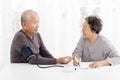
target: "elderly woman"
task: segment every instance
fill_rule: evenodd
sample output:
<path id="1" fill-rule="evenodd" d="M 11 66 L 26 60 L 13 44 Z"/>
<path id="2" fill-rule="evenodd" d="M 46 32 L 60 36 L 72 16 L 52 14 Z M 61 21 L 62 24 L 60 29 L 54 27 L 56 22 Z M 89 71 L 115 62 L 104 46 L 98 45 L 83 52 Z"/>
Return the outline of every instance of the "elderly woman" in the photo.
<path id="1" fill-rule="evenodd" d="M 83 34 L 80 39 L 73 53 L 73 65 L 76 66 L 79 64 L 80 60 L 84 62 L 93 62 L 90 64 L 89 65 L 90 68 L 95 68 L 103 66 L 107 66 L 119 64 L 120 62 L 120 56 L 119 56 L 117 51 L 116 50 L 110 42 L 110 41 L 101 35 L 99 35 L 99 34 L 102 29 L 102 23 L 101 19 L 95 16 L 90 16 L 86 17 L 84 22 L 83 25 L 82 32 Z"/>

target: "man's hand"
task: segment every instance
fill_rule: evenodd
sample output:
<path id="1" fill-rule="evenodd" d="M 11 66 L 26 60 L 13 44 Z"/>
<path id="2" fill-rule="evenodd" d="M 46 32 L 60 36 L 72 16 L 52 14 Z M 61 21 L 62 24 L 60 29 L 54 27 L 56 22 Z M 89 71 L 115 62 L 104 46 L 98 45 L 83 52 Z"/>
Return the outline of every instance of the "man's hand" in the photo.
<path id="1" fill-rule="evenodd" d="M 57 63 L 64 64 L 65 64 L 69 63 L 72 59 L 72 57 L 71 56 L 67 56 L 65 57 L 61 57 L 55 60 L 57 60 Z"/>
<path id="2" fill-rule="evenodd" d="M 93 68 L 97 68 L 103 66 L 110 66 L 110 63 L 106 60 L 102 61 L 94 62 L 88 65 L 90 66 L 88 67 Z"/>

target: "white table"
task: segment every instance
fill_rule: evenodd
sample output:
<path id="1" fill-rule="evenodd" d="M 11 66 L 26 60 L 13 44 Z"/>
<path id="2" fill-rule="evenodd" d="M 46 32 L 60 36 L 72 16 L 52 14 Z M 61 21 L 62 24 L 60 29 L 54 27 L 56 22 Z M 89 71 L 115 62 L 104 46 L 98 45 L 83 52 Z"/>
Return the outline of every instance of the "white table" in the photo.
<path id="1" fill-rule="evenodd" d="M 64 68 L 58 67 L 43 69 L 39 68 L 35 65 L 31 65 L 26 63 L 20 63 L 18 64 L 7 64 L 0 73 L 0 80 L 120 80 L 120 65 L 109 67 L 111 66 L 104 67 L 93 69 L 78 69 L 75 71 L 72 66 L 67 68 L 67 67 Z M 70 71 L 69 68 L 73 69 L 73 70 Z M 64 65 L 67 66 L 69 65 Z"/>

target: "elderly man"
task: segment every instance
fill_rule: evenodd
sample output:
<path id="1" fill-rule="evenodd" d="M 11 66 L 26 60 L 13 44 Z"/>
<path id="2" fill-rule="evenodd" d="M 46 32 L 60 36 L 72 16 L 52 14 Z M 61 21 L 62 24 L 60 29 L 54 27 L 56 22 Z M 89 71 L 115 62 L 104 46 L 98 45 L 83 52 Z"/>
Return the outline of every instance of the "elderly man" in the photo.
<path id="1" fill-rule="evenodd" d="M 21 17 L 21 21 L 22 29 L 16 33 L 12 42 L 11 49 L 11 62 L 14 63 L 23 63 L 38 64 L 55 64 L 59 63 L 62 64 L 66 64 L 70 62 L 72 58 L 69 56 L 57 58 L 57 59 L 52 56 L 48 51 L 45 46 L 39 33 L 38 34 L 39 22 L 39 18 L 38 14 L 34 11 L 30 10 L 25 10 L 27 11 L 24 11 Z"/>

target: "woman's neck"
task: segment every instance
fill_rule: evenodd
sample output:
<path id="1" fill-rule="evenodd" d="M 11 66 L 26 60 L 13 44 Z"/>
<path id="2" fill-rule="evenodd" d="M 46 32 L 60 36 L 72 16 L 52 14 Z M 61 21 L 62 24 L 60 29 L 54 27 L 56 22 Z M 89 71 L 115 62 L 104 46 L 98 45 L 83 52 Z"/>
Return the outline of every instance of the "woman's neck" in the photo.
<path id="1" fill-rule="evenodd" d="M 98 34 L 93 34 L 89 39 L 89 42 L 91 46 L 97 39 L 98 37 Z"/>

